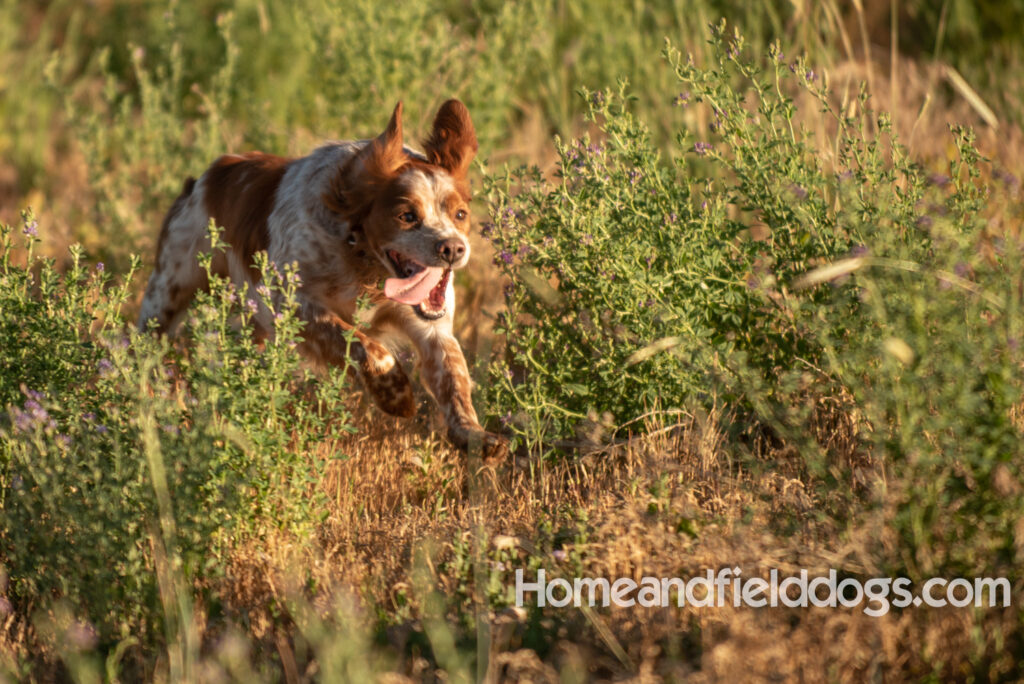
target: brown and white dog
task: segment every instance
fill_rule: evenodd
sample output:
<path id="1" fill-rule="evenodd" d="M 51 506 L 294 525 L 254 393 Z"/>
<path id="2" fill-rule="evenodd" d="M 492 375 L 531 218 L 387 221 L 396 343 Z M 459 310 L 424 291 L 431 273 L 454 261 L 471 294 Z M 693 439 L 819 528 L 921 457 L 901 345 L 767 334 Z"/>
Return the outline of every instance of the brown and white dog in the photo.
<path id="1" fill-rule="evenodd" d="M 422 380 L 443 411 L 450 440 L 461 448 L 480 443 L 485 458 L 496 459 L 506 454 L 506 440 L 481 428 L 471 401 L 471 381 L 460 345 L 452 334 L 452 319 L 455 303 L 451 272 L 467 265 L 470 249 L 466 236 L 470 228 L 468 170 L 479 144 L 467 108 L 455 99 L 441 105 L 421 155 L 403 145 L 402 104 L 398 103 L 384 132 L 374 140 L 328 143 L 304 158 L 291 159 L 260 153 L 221 156 L 196 180 L 189 178 L 166 216 L 159 238 L 155 271 L 149 281 L 140 313 L 139 328 L 146 329 L 153 320 L 159 330 L 172 333 L 195 293 L 209 284 L 196 256 L 211 249 L 207 228 L 211 217 L 222 229 L 227 248 L 213 255 L 213 272 L 231 279 L 243 293 L 255 288 L 261 275 L 253 266 L 253 254 L 264 249 L 279 268 L 296 262 L 301 280 L 298 294 L 299 314 L 305 323 L 300 351 L 318 364 L 346 364 L 347 330 L 356 335 L 349 351 L 367 390 L 386 413 L 409 418 L 416 410 L 410 382 L 385 343 L 402 336 L 418 350 Z M 366 329 L 354 327 L 357 299 L 366 293 L 372 306 Z M 254 319 L 262 335 L 274 330 L 270 311 L 261 305 Z"/>

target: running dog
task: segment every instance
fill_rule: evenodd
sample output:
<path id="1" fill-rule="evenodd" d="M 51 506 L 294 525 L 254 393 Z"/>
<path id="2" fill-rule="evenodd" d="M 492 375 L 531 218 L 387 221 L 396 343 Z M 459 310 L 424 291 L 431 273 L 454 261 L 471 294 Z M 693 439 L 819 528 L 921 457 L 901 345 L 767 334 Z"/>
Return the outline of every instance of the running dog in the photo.
<path id="1" fill-rule="evenodd" d="M 443 412 L 449 439 L 461 449 L 478 444 L 487 460 L 501 459 L 507 452 L 507 440 L 480 427 L 471 399 L 471 380 L 461 348 L 453 334 L 452 323 L 455 301 L 451 272 L 465 266 L 469 260 L 470 194 L 467 172 L 479 145 L 467 107 L 455 99 L 441 105 L 421 154 L 403 145 L 402 102 L 397 105 L 384 132 L 372 140 L 331 142 L 300 158 L 286 158 L 258 152 L 220 157 L 197 180 L 190 177 L 165 217 L 159 237 L 155 270 L 148 282 L 139 320 L 140 328 L 172 333 L 196 292 L 209 286 L 207 275 L 196 256 L 210 250 L 208 227 L 211 218 L 222 229 L 226 248 L 213 254 L 212 272 L 231 279 L 241 292 L 252 293 L 262 277 L 252 261 L 255 252 L 266 251 L 270 262 L 280 268 L 297 263 L 299 277 L 298 314 L 305 323 L 299 351 L 316 363 L 342 365 L 353 360 L 365 387 L 383 411 L 407 418 L 416 412 L 411 383 L 386 344 L 399 337 L 411 342 L 418 354 L 422 381 Z M 262 304 L 254 317 L 258 334 L 273 334 L 272 312 Z M 367 294 L 371 307 L 366 328 L 354 326 L 357 300 Z"/>

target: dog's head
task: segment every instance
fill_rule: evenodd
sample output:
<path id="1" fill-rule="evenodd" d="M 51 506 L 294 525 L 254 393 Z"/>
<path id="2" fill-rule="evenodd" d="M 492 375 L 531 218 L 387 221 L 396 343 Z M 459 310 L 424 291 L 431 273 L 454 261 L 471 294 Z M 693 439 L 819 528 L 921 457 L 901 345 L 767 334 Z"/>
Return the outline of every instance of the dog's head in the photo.
<path id="1" fill-rule="evenodd" d="M 384 132 L 369 144 L 350 171 L 343 190 L 343 202 L 362 231 L 368 251 L 381 262 L 392 276 L 385 281 L 384 292 L 387 298 L 413 306 L 421 317 L 434 320 L 445 315 L 445 298 L 452 270 L 464 267 L 469 260 L 470 198 L 467 172 L 478 147 L 475 131 L 467 109 L 459 100 L 448 100 L 437 112 L 430 135 L 423 144 L 424 156 L 412 154 L 404 147 L 402 128 L 402 104 L 398 103 Z"/>

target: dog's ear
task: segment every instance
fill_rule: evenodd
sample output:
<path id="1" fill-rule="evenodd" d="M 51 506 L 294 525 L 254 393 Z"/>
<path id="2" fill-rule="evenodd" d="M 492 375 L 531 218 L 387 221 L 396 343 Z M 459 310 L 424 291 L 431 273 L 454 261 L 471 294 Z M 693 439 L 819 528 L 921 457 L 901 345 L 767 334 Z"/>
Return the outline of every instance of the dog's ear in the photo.
<path id="1" fill-rule="evenodd" d="M 394 175 L 407 161 L 403 147 L 402 104 L 400 100 L 396 106 L 385 130 L 371 144 L 365 167 L 368 174 L 377 179 L 385 179 Z"/>
<path id="2" fill-rule="evenodd" d="M 432 132 L 424 144 L 424 149 L 430 162 L 443 168 L 457 178 L 464 178 L 477 151 L 478 145 L 474 127 L 467 108 L 459 100 L 450 99 L 441 106 L 434 120 Z"/>
<path id="3" fill-rule="evenodd" d="M 408 160 L 403 147 L 402 102 L 398 101 L 385 131 L 370 142 L 358 156 L 345 163 L 334 173 L 327 190 L 322 196 L 325 207 L 333 213 L 352 215 L 365 208 L 369 196 L 368 189 L 388 182 Z"/>

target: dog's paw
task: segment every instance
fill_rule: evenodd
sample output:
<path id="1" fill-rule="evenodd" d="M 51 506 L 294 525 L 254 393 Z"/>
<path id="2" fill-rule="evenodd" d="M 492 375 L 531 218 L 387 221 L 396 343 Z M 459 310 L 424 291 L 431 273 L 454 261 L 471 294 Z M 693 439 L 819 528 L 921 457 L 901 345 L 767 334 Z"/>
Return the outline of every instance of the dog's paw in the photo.
<path id="1" fill-rule="evenodd" d="M 509 442 L 506 437 L 477 428 L 453 430 L 449 431 L 449 438 L 456 446 L 472 455 L 479 455 L 485 464 L 492 465 L 505 461 L 509 454 Z"/>
<path id="2" fill-rule="evenodd" d="M 509 440 L 504 436 L 489 432 L 485 432 L 483 436 L 481 447 L 481 453 L 482 459 L 485 464 L 495 464 L 503 462 L 507 460 L 509 456 Z"/>
<path id="3" fill-rule="evenodd" d="M 363 377 L 364 384 L 374 399 L 379 408 L 388 414 L 404 418 L 411 418 L 416 413 L 416 405 L 412 386 L 401 366 L 396 363 L 383 373 L 379 368 L 369 369 L 364 368 Z"/>
<path id="4" fill-rule="evenodd" d="M 405 386 L 397 388 L 392 387 L 376 388 L 373 392 L 377 404 L 384 412 L 397 417 L 410 418 L 416 414 L 416 405 L 411 386 L 406 382 Z"/>

